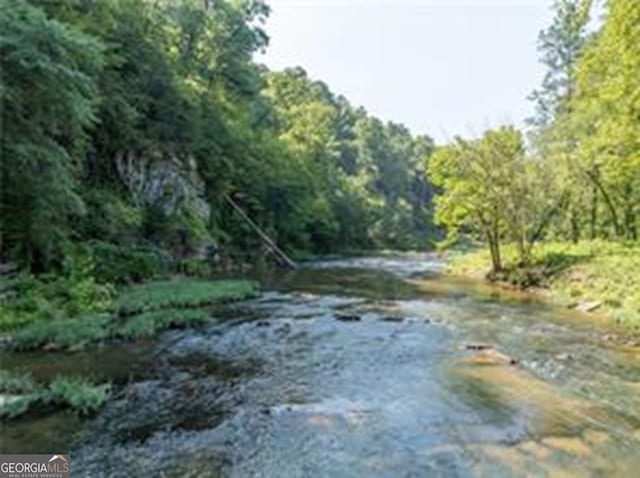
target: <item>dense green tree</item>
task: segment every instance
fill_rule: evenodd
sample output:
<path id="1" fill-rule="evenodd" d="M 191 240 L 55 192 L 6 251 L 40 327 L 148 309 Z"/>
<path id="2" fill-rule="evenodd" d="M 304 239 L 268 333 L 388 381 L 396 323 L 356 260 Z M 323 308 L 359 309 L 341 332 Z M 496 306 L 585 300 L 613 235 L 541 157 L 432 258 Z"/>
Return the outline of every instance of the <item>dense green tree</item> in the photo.
<path id="1" fill-rule="evenodd" d="M 530 98 L 535 103 L 536 115 L 528 120 L 535 128 L 532 135 L 534 139 L 533 146 L 539 150 L 538 155 L 550 165 L 555 164 L 556 175 L 560 177 L 565 192 L 560 199 L 562 203 L 556 210 L 565 209 L 568 214 L 553 218 L 558 228 L 569 233 L 574 241 L 579 240 L 582 230 L 581 211 L 585 202 L 597 200 L 590 189 L 585 188 L 586 178 L 579 165 L 575 152 L 576 139 L 571 132 L 570 119 L 572 99 L 575 93 L 575 69 L 589 37 L 587 30 L 592 0 L 559 0 L 553 3 L 554 17 L 550 26 L 546 29 L 540 32 L 538 44 L 542 62 L 546 69 L 541 88 L 533 92 Z"/>
<path id="2" fill-rule="evenodd" d="M 555 41 L 547 42 L 545 61 L 549 69 L 548 78 L 559 78 L 557 83 L 545 81 L 543 89 L 556 99 L 549 115 L 534 132 L 536 153 L 563 189 L 563 194 L 558 198 L 557 213 L 553 219 L 553 229 L 556 234 L 576 241 L 585 236 L 582 231 L 587 228 L 590 239 L 598 236 L 635 238 L 638 197 L 633 192 L 637 190 L 638 164 L 635 159 L 638 148 L 638 118 L 635 98 L 640 87 L 640 81 L 634 71 L 637 67 L 638 7 L 637 2 L 609 2 L 601 30 L 585 39 L 584 29 L 590 2 L 558 4 L 557 16 L 546 35 Z"/>
<path id="3" fill-rule="evenodd" d="M 300 216 L 318 219 L 310 226 L 312 242 L 327 249 L 338 247 L 390 247 L 401 248 L 424 247 L 433 231 L 428 210 L 425 206 L 430 199 L 430 187 L 421 172 L 422 160 L 431 153 L 433 145 L 429 137 L 415 139 L 404 126 L 381 121 L 368 115 L 363 109 L 354 109 L 344 98 L 334 95 L 324 83 L 309 79 L 303 69 L 295 68 L 269 75 L 266 94 L 273 103 L 276 114 L 276 128 L 292 156 L 296 157 L 313 178 L 314 201 L 309 204 L 308 213 Z"/>
<path id="4" fill-rule="evenodd" d="M 625 234 L 628 239 L 638 239 L 637 218 L 640 212 L 640 75 L 640 3 L 632 0 L 610 1 L 608 14 L 602 29 L 595 40 L 586 50 L 578 66 L 575 97 L 572 102 L 572 119 L 575 133 L 579 139 L 577 150 L 581 166 L 605 202 L 616 237 Z"/>
<path id="5" fill-rule="evenodd" d="M 480 235 L 486 240 L 491 254 L 493 273 L 503 269 L 500 247 L 500 233 L 503 226 L 497 198 L 491 196 L 490 184 L 486 182 L 487 176 L 493 172 L 490 162 L 493 157 L 480 155 L 480 140 L 466 141 L 459 137 L 451 144 L 437 149 L 427 163 L 427 173 L 431 180 L 442 190 L 436 199 L 435 220 L 446 228 L 449 243 L 455 242 L 460 232 Z"/>
<path id="6" fill-rule="evenodd" d="M 542 63 L 547 69 L 540 89 L 534 91 L 530 97 L 534 101 L 536 108 L 536 115 L 529 120 L 534 124 L 540 126 L 548 125 L 555 117 L 566 111 L 569 106 L 575 85 L 575 68 L 587 38 L 587 27 L 592 0 L 555 0 L 553 7 L 555 14 L 551 25 L 539 33 L 538 48 L 542 55 Z"/>
<path id="7" fill-rule="evenodd" d="M 441 188 L 441 193 L 436 199 L 436 220 L 448 229 L 449 241 L 455 241 L 460 232 L 479 236 L 487 242 L 491 255 L 493 273 L 502 270 L 501 241 L 505 240 L 516 243 L 521 266 L 529 263 L 533 244 L 540 239 L 547 225 L 546 218 L 553 207 L 555 194 L 552 181 L 541 163 L 528 157 L 525 153 L 521 132 L 512 127 L 504 127 L 497 130 L 487 131 L 481 139 L 469 140 L 457 139 L 453 144 L 437 149 L 427 163 L 427 172 L 432 181 Z"/>
<path id="8" fill-rule="evenodd" d="M 88 140 L 88 129 L 95 121 L 96 90 L 95 79 L 100 70 L 103 48 L 100 42 L 48 17 L 45 12 L 22 0 L 3 0 L 0 4 L 0 40 L 2 123 L 0 181 L 0 219 L 2 239 L 2 255 L 16 257 L 36 270 L 41 270 L 60 258 L 65 242 L 72 238 L 72 221 L 84 212 L 84 203 L 78 192 L 77 175 Z"/>

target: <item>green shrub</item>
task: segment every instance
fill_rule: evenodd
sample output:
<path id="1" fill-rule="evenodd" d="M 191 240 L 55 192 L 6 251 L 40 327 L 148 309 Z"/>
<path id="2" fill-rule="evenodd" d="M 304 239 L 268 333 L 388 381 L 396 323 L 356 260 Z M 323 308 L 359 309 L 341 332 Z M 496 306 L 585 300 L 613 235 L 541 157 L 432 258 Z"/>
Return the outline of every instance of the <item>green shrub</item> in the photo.
<path id="1" fill-rule="evenodd" d="M 3 395 L 0 404 L 0 416 L 6 416 L 10 418 L 20 415 L 28 410 L 32 404 L 38 400 L 39 396 L 39 389 L 29 372 L 21 373 L 10 372 L 6 370 L 0 370 L 0 395 Z"/>
<path id="2" fill-rule="evenodd" d="M 189 201 L 183 202 L 170 212 L 160 200 L 148 205 L 143 209 L 143 218 L 141 226 L 141 231 L 144 237 L 168 250 L 174 251 L 180 256 L 190 256 L 204 245 L 212 241 L 207 223 L 200 215 L 195 205 Z"/>
<path id="3" fill-rule="evenodd" d="M 5 394 L 27 394 L 34 393 L 37 388 L 35 383 L 30 373 L 27 372 L 23 373 L 14 373 L 0 369 L 0 393 Z"/>
<path id="4" fill-rule="evenodd" d="M 0 303 L 0 330 L 3 331 L 12 330 L 34 321 L 32 315 L 17 310 L 4 304 Z"/>
<path id="5" fill-rule="evenodd" d="M 490 280 L 506 282 L 522 289 L 529 287 L 540 285 L 544 279 L 544 272 L 538 268 L 532 267 L 513 266 L 513 267 L 506 268 L 496 273 L 492 273 L 487 276 Z"/>
<path id="6" fill-rule="evenodd" d="M 169 274 L 171 270 L 171 258 L 169 254 L 161 249 L 148 247 L 123 247 L 105 242 L 93 241 L 90 245 L 95 262 L 94 274 L 98 281 L 119 284 L 128 284 L 138 282 L 155 277 Z"/>
<path id="7" fill-rule="evenodd" d="M 87 210 L 78 228 L 81 237 L 99 238 L 103 241 L 112 242 L 127 241 L 132 242 L 139 239 L 139 231 L 142 221 L 142 211 L 131 202 L 127 194 L 120 191 L 91 184 L 83 193 Z"/>
<path id="8" fill-rule="evenodd" d="M 109 284 L 98 283 L 90 274 L 92 265 L 84 262 L 82 267 L 65 275 L 57 275 L 49 274 L 36 277 L 24 274 L 9 280 L 5 280 L 0 283 L 0 294 L 3 298 L 0 302 L 0 330 L 10 330 L 31 323 L 56 320 L 71 316 L 96 312 L 102 312 L 110 308 L 112 300 L 115 294 L 115 289 Z M 72 267 L 67 263 L 66 267 Z"/>
<path id="9" fill-rule="evenodd" d="M 14 418 L 27 412 L 34 404 L 38 403 L 40 398 L 38 394 L 29 394 L 31 395 L 18 396 L 7 402 L 2 404 L 0 408 L 0 417 Z"/>
<path id="10" fill-rule="evenodd" d="M 51 299 L 49 291 L 45 289 L 44 284 L 30 275 L 23 274 L 10 279 L 0 280 L 0 294 L 4 297 L 0 303 L 0 330 L 10 330 L 31 322 L 44 319 L 51 319 L 63 316 L 63 312 L 55 301 Z"/>
<path id="11" fill-rule="evenodd" d="M 0 417 L 13 418 L 26 412 L 35 407 L 68 407 L 82 414 L 88 414 L 94 412 L 104 405 L 110 395 L 110 384 L 94 385 L 84 378 L 58 377 L 48 385 L 37 385 L 29 374 L 17 374 L 2 370 L 0 374 L 0 392 L 11 395 L 0 402 Z"/>
<path id="12" fill-rule="evenodd" d="M 82 313 L 103 311 L 108 309 L 115 294 L 115 289 L 109 284 L 100 284 L 92 277 L 87 277 L 73 282 L 69 284 L 68 293 L 69 299 L 65 307 L 67 312 L 71 315 L 81 314 Z"/>
<path id="13" fill-rule="evenodd" d="M 212 265 L 209 261 L 200 259 L 186 259 L 179 262 L 178 267 L 179 272 L 187 276 L 204 278 L 212 276 L 213 270 Z"/>
<path id="14" fill-rule="evenodd" d="M 83 378 L 57 377 L 43 394 L 41 400 L 58 406 L 68 406 L 74 410 L 86 415 L 96 411 L 103 406 L 110 394 L 110 384 L 94 385 Z"/>
<path id="15" fill-rule="evenodd" d="M 63 274 L 59 276 L 54 276 L 50 282 L 51 289 L 50 296 L 64 300 L 63 305 L 67 316 L 72 316 L 84 313 L 104 311 L 108 308 L 115 293 L 115 289 L 109 281 L 96 279 L 95 273 L 96 265 L 91 249 L 85 244 L 73 244 L 67 252 L 63 265 Z"/>

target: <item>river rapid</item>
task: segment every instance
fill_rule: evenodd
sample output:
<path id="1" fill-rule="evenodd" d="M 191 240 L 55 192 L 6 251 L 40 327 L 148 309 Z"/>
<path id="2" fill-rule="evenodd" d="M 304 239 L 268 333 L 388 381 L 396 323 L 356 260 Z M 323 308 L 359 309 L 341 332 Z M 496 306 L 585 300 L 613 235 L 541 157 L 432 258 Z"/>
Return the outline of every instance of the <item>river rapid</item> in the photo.
<path id="1" fill-rule="evenodd" d="M 210 322 L 204 327 L 167 331 L 154 341 L 131 344 L 110 344 L 74 353 L 0 353 L 3 368 L 29 368 L 36 378 L 50 378 L 59 373 L 73 373 L 113 382 L 115 395 L 98 415 L 87 420 L 65 411 L 2 423 L 1 453 L 71 453 L 73 476 L 254 477 L 363 477 L 640 476 L 640 349 L 603 342 L 604 329 L 587 315 L 556 308 L 531 296 L 498 291 L 475 281 L 450 278 L 441 274 L 442 263 L 431 255 L 400 255 L 309 263 L 295 271 L 263 278 L 264 290 L 258 299 L 212 308 Z"/>

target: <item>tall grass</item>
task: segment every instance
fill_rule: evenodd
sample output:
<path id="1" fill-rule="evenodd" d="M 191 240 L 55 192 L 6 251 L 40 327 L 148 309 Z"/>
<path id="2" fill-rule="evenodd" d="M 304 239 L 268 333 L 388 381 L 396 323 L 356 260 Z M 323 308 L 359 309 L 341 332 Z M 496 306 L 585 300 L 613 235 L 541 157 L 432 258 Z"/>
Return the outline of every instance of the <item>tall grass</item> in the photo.
<path id="1" fill-rule="evenodd" d="M 234 300 L 246 298 L 253 296 L 257 289 L 257 284 L 251 281 L 241 280 L 208 281 L 195 279 L 184 279 L 152 282 L 131 287 L 123 291 L 115 302 L 115 308 L 118 313 L 125 314 L 130 314 L 166 308 L 201 307 L 222 300 Z"/>
<path id="2" fill-rule="evenodd" d="M 209 318 L 209 312 L 202 307 L 222 301 L 235 300 L 252 297 L 257 293 L 257 283 L 244 280 L 230 280 L 208 281 L 187 279 L 146 283 L 122 290 L 110 312 L 102 313 L 85 314 L 72 318 L 56 318 L 48 320 L 36 320 L 12 333 L 10 344 L 13 348 L 19 350 L 27 350 L 45 347 L 60 349 L 78 349 L 92 343 L 98 343 L 113 339 L 134 340 L 152 336 L 164 329 L 202 323 Z"/>

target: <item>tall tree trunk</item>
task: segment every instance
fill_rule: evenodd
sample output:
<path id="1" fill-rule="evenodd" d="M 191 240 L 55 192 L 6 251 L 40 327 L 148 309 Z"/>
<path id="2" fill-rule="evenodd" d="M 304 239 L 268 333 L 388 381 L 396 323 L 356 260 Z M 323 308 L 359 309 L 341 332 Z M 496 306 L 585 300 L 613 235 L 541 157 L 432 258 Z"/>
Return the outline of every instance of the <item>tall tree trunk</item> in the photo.
<path id="1" fill-rule="evenodd" d="M 489 245 L 490 253 L 491 255 L 492 269 L 491 273 L 494 274 L 502 270 L 501 255 L 500 253 L 499 236 L 497 225 L 498 224 L 494 222 L 492 226 L 486 229 L 486 234 Z"/>
<path id="2" fill-rule="evenodd" d="M 634 212 L 631 204 L 628 204 L 625 211 L 625 230 L 627 239 L 633 240 L 637 240 L 638 236 L 637 237 L 636 221 Z"/>
<path id="3" fill-rule="evenodd" d="M 635 217 L 633 197 L 633 192 L 630 184 L 628 182 L 624 188 L 626 200 L 625 209 L 625 229 L 626 237 L 631 240 L 637 240 L 636 219 Z"/>
<path id="4" fill-rule="evenodd" d="M 590 239 L 593 240 L 596 238 L 597 210 L 598 208 L 598 190 L 594 185 L 592 192 L 592 196 L 590 216 Z"/>
<path id="5" fill-rule="evenodd" d="M 486 231 L 486 236 L 489 248 L 491 260 L 491 269 L 490 273 L 494 273 L 495 271 L 495 267 L 496 263 L 495 258 L 495 250 L 493 238 L 489 230 Z"/>
<path id="6" fill-rule="evenodd" d="M 610 213 L 614 228 L 615 237 L 618 238 L 620 237 L 621 233 L 617 212 L 614 205 L 612 200 L 608 193 L 598 178 L 597 173 L 591 171 L 587 171 L 587 176 L 593 181 L 594 185 L 600 192 Z"/>
<path id="7" fill-rule="evenodd" d="M 572 208 L 570 213 L 571 235 L 572 242 L 577 245 L 580 239 L 580 229 L 579 225 L 576 211 Z"/>
<path id="8" fill-rule="evenodd" d="M 529 249 L 527 243 L 526 231 L 523 227 L 518 236 L 517 241 L 519 260 L 519 265 L 524 266 L 528 264 L 529 260 Z"/>
<path id="9" fill-rule="evenodd" d="M 543 217 L 535 231 L 531 236 L 528 247 L 529 249 L 528 253 L 530 253 L 530 250 L 533 245 L 540 240 L 541 240 L 547 228 L 550 224 L 554 216 L 560 211 L 565 208 L 569 201 L 570 193 L 566 189 L 562 194 L 557 204 L 552 207 Z"/>

